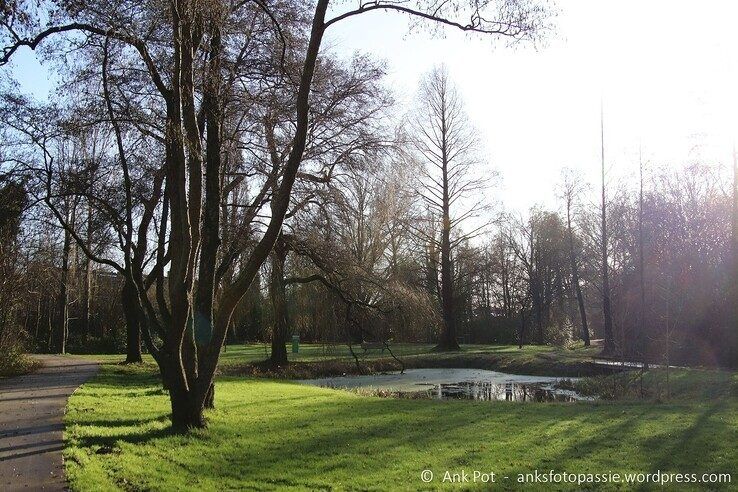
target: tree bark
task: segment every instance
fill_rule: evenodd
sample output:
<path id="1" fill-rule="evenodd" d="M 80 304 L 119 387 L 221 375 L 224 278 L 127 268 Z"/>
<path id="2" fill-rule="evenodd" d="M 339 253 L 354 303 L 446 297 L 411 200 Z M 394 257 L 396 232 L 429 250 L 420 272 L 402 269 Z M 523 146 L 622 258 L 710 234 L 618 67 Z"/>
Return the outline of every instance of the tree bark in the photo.
<path id="1" fill-rule="evenodd" d="M 53 335 L 52 339 L 53 343 L 52 351 L 59 354 L 66 354 L 66 344 L 68 336 L 68 287 L 69 265 L 72 238 L 70 233 L 65 227 L 62 254 L 62 264 L 58 298 L 57 299 L 57 310 L 59 318 L 53 331 Z"/>
<path id="2" fill-rule="evenodd" d="M 270 294 L 273 311 L 273 321 L 270 363 L 274 366 L 281 366 L 288 364 L 288 357 L 286 348 L 288 333 L 288 329 L 286 296 L 284 278 L 284 267 L 287 253 L 283 236 L 280 234 L 271 253 L 272 267 L 270 282 Z"/>
<path id="3" fill-rule="evenodd" d="M 137 293 L 135 285 L 126 277 L 121 292 L 122 308 L 126 324 L 126 358 L 125 363 L 142 363 L 141 344 L 141 330 L 139 313 L 137 311 L 139 307 L 137 299 Z"/>
<path id="4" fill-rule="evenodd" d="M 91 259 L 86 255 L 84 255 L 84 285 L 82 291 L 82 317 L 83 328 L 85 336 L 89 336 L 90 332 L 91 317 L 92 297 L 93 269 L 93 265 Z M 86 232 L 86 242 L 88 250 L 92 250 L 92 235 L 93 231 L 92 222 L 92 208 L 89 200 L 87 201 Z"/>
<path id="5" fill-rule="evenodd" d="M 442 203 L 441 258 L 441 293 L 444 328 L 440 342 L 437 348 L 441 350 L 460 350 L 456 336 L 453 279 L 450 236 L 451 230 L 449 172 L 449 158 L 447 154 L 448 148 L 446 138 L 447 127 L 445 102 L 440 109 L 441 144 L 442 184 Z"/>

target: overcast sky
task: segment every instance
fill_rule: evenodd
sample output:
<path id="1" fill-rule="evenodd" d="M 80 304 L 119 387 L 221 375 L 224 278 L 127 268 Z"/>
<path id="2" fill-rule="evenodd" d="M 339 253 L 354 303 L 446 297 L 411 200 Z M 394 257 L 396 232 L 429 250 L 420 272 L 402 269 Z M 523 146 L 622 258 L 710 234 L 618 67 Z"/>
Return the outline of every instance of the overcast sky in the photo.
<path id="1" fill-rule="evenodd" d="M 435 64 L 445 63 L 463 95 L 471 121 L 480 131 L 488 164 L 503 176 L 495 194 L 507 208 L 522 211 L 537 203 L 556 207 L 555 190 L 562 165 L 582 169 L 593 186 L 598 184 L 600 141 L 600 98 L 604 100 L 606 158 L 610 182 L 635 170 L 640 143 L 646 160 L 652 165 L 677 165 L 698 160 L 729 164 L 734 140 L 738 140 L 738 1 L 562 0 L 558 1 L 557 35 L 537 50 L 527 47 L 508 48 L 490 38 L 474 38 L 449 28 L 444 37 L 434 39 L 423 33 L 408 34 L 408 19 L 402 15 L 377 12 L 354 17 L 330 27 L 326 40 L 333 50 L 348 56 L 356 51 L 368 52 L 386 61 L 390 84 L 396 91 L 401 104 L 411 100 L 419 78 Z M 16 59 L 14 71 L 27 90 L 43 97 L 49 89 L 48 76 L 27 49 Z M 354 5 L 345 1 L 337 9 Z"/>

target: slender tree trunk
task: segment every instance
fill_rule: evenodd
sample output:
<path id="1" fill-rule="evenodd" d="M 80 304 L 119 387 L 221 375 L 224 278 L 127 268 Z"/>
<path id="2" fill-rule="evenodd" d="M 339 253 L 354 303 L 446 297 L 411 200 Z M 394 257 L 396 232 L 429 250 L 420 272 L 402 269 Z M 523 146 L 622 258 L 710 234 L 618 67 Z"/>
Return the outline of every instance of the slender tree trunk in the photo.
<path id="1" fill-rule="evenodd" d="M 53 331 L 53 346 L 52 351 L 59 354 L 66 354 L 66 344 L 68 336 L 68 287 L 69 265 L 71 246 L 71 235 L 65 228 L 62 255 L 62 264 L 58 298 L 57 299 L 57 310 L 59 318 Z"/>
<path id="2" fill-rule="evenodd" d="M 571 200 L 567 199 L 567 224 L 568 232 L 569 252 L 572 280 L 572 284 L 576 295 L 581 322 L 581 336 L 585 346 L 590 346 L 590 340 L 585 305 L 583 294 L 579 283 L 578 266 L 574 246 L 573 233 L 571 221 Z"/>
<path id="3" fill-rule="evenodd" d="M 121 292 L 122 308 L 126 324 L 126 358 L 125 363 L 142 363 L 141 344 L 141 332 L 140 319 L 138 311 L 139 307 L 136 288 L 134 284 L 126 277 Z"/>
<path id="4" fill-rule="evenodd" d="M 728 329 L 729 345 L 727 353 L 728 360 L 726 364 L 730 367 L 738 367 L 738 152 L 733 144 L 733 186 L 731 218 L 732 218 L 731 231 L 731 275 L 728 284 L 728 297 L 731 306 L 728 315 Z"/>
<path id="5" fill-rule="evenodd" d="M 88 256 L 84 254 L 84 283 L 82 291 L 82 323 L 85 336 L 89 336 L 90 332 L 92 293 L 92 262 Z M 92 251 L 92 207 L 89 199 L 87 203 L 86 226 L 86 246 L 88 250 Z"/>
<path id="6" fill-rule="evenodd" d="M 536 322 L 536 341 L 538 345 L 543 345 L 544 341 L 543 330 L 543 309 L 542 302 L 539 300 L 536 304 L 535 312 Z"/>
<path id="7" fill-rule="evenodd" d="M 603 308 L 604 328 L 604 348 L 603 350 L 605 354 L 613 354 L 615 348 L 613 330 L 611 300 L 609 278 L 608 249 L 608 238 L 606 214 L 605 171 L 604 148 L 604 117 L 601 110 L 601 161 L 602 183 L 601 224 L 601 255 Z"/>
<path id="8" fill-rule="evenodd" d="M 647 359 L 648 353 L 648 340 L 646 334 L 646 327 L 645 314 L 646 310 L 645 295 L 645 273 L 644 250 L 643 217 L 643 206 L 644 202 L 643 195 L 643 165 L 639 148 L 639 176 L 640 180 L 639 193 L 639 215 L 638 219 L 639 233 L 638 241 L 639 255 L 639 287 L 640 291 L 639 308 L 639 327 L 638 344 L 643 370 L 648 370 L 648 365 Z M 642 376 L 641 378 L 641 386 L 642 384 Z"/>
<path id="9" fill-rule="evenodd" d="M 270 363 L 275 366 L 280 366 L 288 364 L 288 359 L 286 347 L 288 334 L 288 329 L 286 296 L 284 280 L 284 268 L 287 252 L 284 237 L 280 234 L 271 253 L 272 267 L 269 290 L 273 309 L 273 324 Z"/>
<path id="10" fill-rule="evenodd" d="M 519 349 L 523 349 L 522 348 L 525 342 L 525 335 L 526 331 L 527 319 L 525 315 L 525 311 L 524 307 L 521 307 L 520 316 L 520 325 L 518 335 L 518 341 Z"/>

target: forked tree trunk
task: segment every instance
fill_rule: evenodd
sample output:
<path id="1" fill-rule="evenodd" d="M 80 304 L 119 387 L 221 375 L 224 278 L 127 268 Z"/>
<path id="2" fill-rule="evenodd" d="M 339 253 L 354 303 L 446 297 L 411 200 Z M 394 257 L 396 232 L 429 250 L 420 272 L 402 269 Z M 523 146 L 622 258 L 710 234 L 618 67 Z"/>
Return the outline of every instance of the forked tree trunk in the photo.
<path id="1" fill-rule="evenodd" d="M 202 169 L 198 162 L 186 162 L 182 125 L 183 119 L 188 124 L 187 141 L 197 144 L 198 132 L 191 96 L 185 104 L 179 105 L 182 94 L 191 95 L 193 61 L 187 35 L 182 38 L 181 74 L 188 75 L 180 80 L 175 77 L 175 86 L 167 106 L 167 165 L 166 190 L 170 208 L 171 227 L 169 235 L 170 265 L 168 280 L 170 315 L 167 320 L 166 336 L 157 361 L 166 379 L 170 394 L 172 426 L 177 433 L 205 426 L 203 411 L 213 392 L 213 381 L 220 353 L 232 315 L 240 299 L 245 295 L 277 239 L 289 206 L 291 192 L 305 148 L 308 130 L 309 93 L 322 38 L 326 28 L 325 22 L 328 0 L 318 0 L 297 96 L 297 124 L 291 150 L 277 192 L 272 197 L 272 217 L 262 237 L 250 252 L 236 280 L 224 289 L 219 298 L 217 313 L 213 313 L 214 269 L 219 243 L 218 211 L 220 203 L 220 146 L 219 118 L 215 117 L 220 108 L 218 97 L 219 32 L 215 29 L 211 42 L 212 79 L 206 92 L 207 153 L 202 231 L 198 229 L 200 205 L 195 177 L 201 178 Z M 187 370 L 189 362 L 182 345 L 197 342 L 197 374 L 193 377 Z M 189 296 L 196 289 L 194 304 L 194 341 L 188 323 L 191 318 Z M 189 169 L 189 185 L 195 196 L 186 191 L 187 176 L 185 169 Z M 196 253 L 201 233 L 199 263 Z M 193 289 L 195 273 L 197 273 L 197 288 Z M 175 33 L 181 25 L 176 18 Z M 196 147 L 191 155 L 198 155 Z"/>

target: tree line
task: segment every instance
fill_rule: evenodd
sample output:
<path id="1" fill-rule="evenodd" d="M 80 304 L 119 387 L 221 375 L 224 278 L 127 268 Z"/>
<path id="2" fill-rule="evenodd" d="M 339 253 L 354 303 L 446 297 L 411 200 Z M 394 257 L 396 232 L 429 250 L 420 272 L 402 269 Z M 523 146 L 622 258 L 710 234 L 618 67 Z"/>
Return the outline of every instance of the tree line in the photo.
<path id="1" fill-rule="evenodd" d="M 719 363 L 734 361 L 735 316 L 731 309 L 736 214 L 734 188 L 723 170 L 707 165 L 652 170 L 640 195 L 625 183 L 594 205 L 575 172 L 562 177 L 558 210 L 533 209 L 525 218 L 494 206 L 494 175 L 450 75 L 441 65 L 422 78 L 411 109 L 398 108 L 381 63 L 367 56 L 340 57 L 322 45 L 329 26 L 371 11 L 408 15 L 432 29 L 444 26 L 515 41 L 537 41 L 550 30 L 551 10 L 528 0 L 489 2 L 366 2 L 349 11 L 327 2 L 188 0 L 145 3 L 96 1 L 9 3 L 2 9 L 3 66 L 25 48 L 39 49 L 62 83 L 49 101 L 34 101 L 13 80 L 4 80 L 0 113 L 2 174 L 0 231 L 3 235 L 0 345 L 24 339 L 29 346 L 50 351 L 126 349 L 128 363 L 140 361 L 142 348 L 154 358 L 170 396 L 173 426 L 180 430 L 206 425 L 202 410 L 213 405 L 213 378 L 223 344 L 269 340 L 272 365 L 287 364 L 286 342 L 294 332 L 309 341 L 353 346 L 362 342 L 419 341 L 436 343 L 439 350 L 457 350 L 460 343 L 566 343 L 603 338 L 606 354 L 657 361 L 667 352 L 676 360 Z"/>

